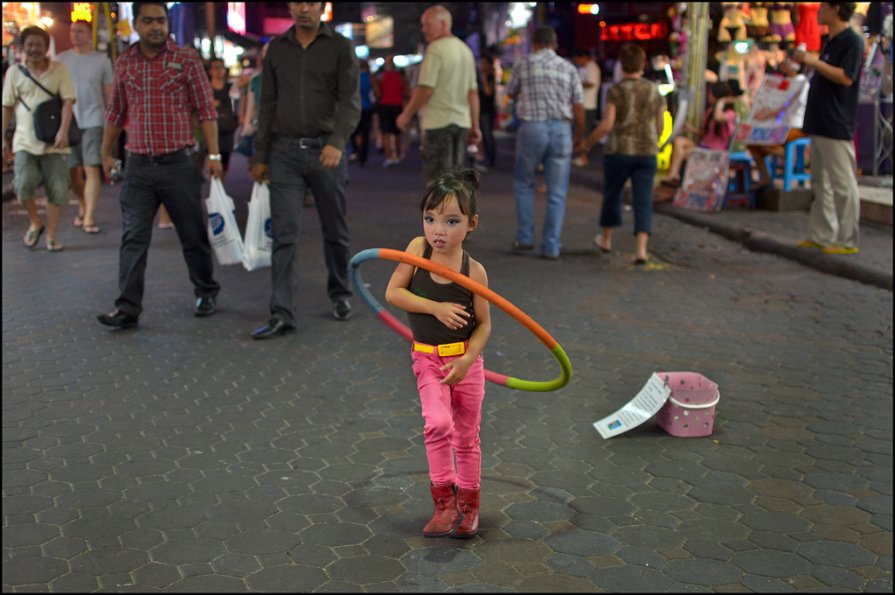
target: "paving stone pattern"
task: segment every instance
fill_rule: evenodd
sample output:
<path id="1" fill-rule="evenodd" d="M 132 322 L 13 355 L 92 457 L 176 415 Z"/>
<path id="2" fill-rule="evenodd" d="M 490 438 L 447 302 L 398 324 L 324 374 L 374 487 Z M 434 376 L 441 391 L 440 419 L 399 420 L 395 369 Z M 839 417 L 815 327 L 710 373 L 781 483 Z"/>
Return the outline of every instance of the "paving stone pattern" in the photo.
<path id="1" fill-rule="evenodd" d="M 326 296 L 321 234 L 314 209 L 304 208 L 298 274 L 299 332 L 271 342 L 253 342 L 248 333 L 266 319 L 270 272 L 216 267 L 222 287 L 218 314 L 205 320 L 192 316 L 192 293 L 175 233 L 156 229 L 149 258 L 144 312 L 137 331 L 109 332 L 94 317 L 112 309 L 116 288 L 120 218 L 115 189 L 104 188 L 98 223 L 104 232 L 91 238 L 69 226 L 74 207 L 67 209 L 60 236 L 67 249 L 53 254 L 20 246 L 27 221 L 17 203 L 3 204 L 3 591 L 12 591 L 572 592 L 576 591 L 892 591 L 892 292 L 829 275 L 768 254 L 754 253 L 705 230 L 659 214 L 654 220 L 653 268 L 633 266 L 630 212 L 612 254 L 599 254 L 591 242 L 598 220 L 599 195 L 591 188 L 572 186 L 561 260 L 554 262 L 509 253 L 515 225 L 510 154 L 503 152 L 503 165 L 482 180 L 481 225 L 467 249 L 487 266 L 491 287 L 540 322 L 562 345 L 575 367 L 571 383 L 556 393 L 529 393 L 488 385 L 482 424 L 483 476 L 480 536 L 470 541 L 423 538 L 421 529 L 431 511 L 420 412 L 407 346 L 355 299 L 355 317 L 347 323 L 333 321 Z M 668 436 L 652 420 L 623 435 L 603 441 L 591 425 L 632 398 L 654 371 L 696 370 L 719 383 L 721 396 L 712 437 L 687 440 Z M 374 156 L 364 170 L 352 165 L 351 204 L 352 251 L 373 247 L 403 248 L 419 231 L 420 168 L 418 160 L 384 171 Z M 494 329 L 486 354 L 486 367 L 521 378 L 549 379 L 559 370 L 544 346 L 508 316 L 494 308 Z M 228 185 L 243 220 L 249 192 L 242 159 L 236 158 Z M 394 263 L 365 263 L 364 279 L 381 298 Z"/>

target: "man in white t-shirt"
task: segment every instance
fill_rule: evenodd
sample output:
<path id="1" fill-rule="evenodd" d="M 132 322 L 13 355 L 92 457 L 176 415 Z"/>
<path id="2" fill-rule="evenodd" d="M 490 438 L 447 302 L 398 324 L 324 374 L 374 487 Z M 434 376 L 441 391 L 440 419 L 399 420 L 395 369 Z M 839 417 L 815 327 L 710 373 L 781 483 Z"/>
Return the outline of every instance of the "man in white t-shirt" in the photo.
<path id="1" fill-rule="evenodd" d="M 573 54 L 573 61 L 577 68 L 582 82 L 584 97 L 583 103 L 585 110 L 585 134 L 589 134 L 595 126 L 598 106 L 598 95 L 601 84 L 601 75 L 600 68 L 590 54 L 590 53 L 584 50 L 576 50 Z"/>
<path id="2" fill-rule="evenodd" d="M 601 83 L 601 74 L 598 66 L 588 51 L 580 49 L 574 51 L 572 58 L 580 76 L 583 90 L 583 102 L 585 113 L 585 125 L 584 136 L 588 136 L 595 126 L 598 106 L 598 95 Z M 588 164 L 588 158 L 586 152 L 573 159 L 573 164 L 580 167 Z"/>
<path id="3" fill-rule="evenodd" d="M 71 75 L 65 65 L 51 60 L 48 55 L 51 39 L 47 31 L 32 25 L 22 30 L 20 37 L 25 59 L 23 64 L 9 67 L 3 84 L 2 103 L 2 129 L 3 159 L 8 161 L 14 156 L 14 185 L 17 197 L 28 212 L 30 225 L 22 241 L 25 247 L 34 249 L 46 228 L 47 233 L 46 247 L 49 252 L 57 252 L 63 249 L 56 236 L 62 207 L 69 201 L 70 183 L 67 164 L 69 151 L 69 128 L 72 124 L 75 96 Z M 34 110 L 41 104 L 48 101 L 54 93 L 61 96 L 62 104 L 59 129 L 52 143 L 38 139 L 34 124 Z M 35 192 L 40 185 L 44 187 L 47 197 L 47 221 L 44 225 L 35 200 Z M 15 114 L 16 128 L 11 147 L 5 135 Z"/>
<path id="4" fill-rule="evenodd" d="M 99 197 L 101 182 L 101 150 L 105 108 L 112 94 L 113 73 L 110 60 L 103 52 L 93 51 L 91 44 L 91 25 L 84 21 L 76 21 L 71 24 L 70 33 L 73 48 L 59 54 L 56 59 L 67 66 L 72 75 L 77 101 L 74 107 L 76 123 L 81 130 L 82 139 L 79 145 L 72 148 L 69 160 L 72 188 L 79 201 L 79 212 L 73 223 L 77 227 L 82 227 L 87 234 L 94 234 L 100 231 L 96 225 L 94 217 Z"/>
<path id="5" fill-rule="evenodd" d="M 423 147 L 424 172 L 427 183 L 442 173 L 461 167 L 464 162 L 466 147 L 482 140 L 479 125 L 479 102 L 474 55 L 467 45 L 451 33 L 452 15 L 444 6 L 438 5 L 425 10 L 421 19 L 423 33 L 428 45 L 420 72 L 419 80 L 407 105 L 397 119 L 397 126 L 402 130 L 406 130 L 412 117 L 425 105 L 426 109 L 421 125 L 424 134 Z"/>

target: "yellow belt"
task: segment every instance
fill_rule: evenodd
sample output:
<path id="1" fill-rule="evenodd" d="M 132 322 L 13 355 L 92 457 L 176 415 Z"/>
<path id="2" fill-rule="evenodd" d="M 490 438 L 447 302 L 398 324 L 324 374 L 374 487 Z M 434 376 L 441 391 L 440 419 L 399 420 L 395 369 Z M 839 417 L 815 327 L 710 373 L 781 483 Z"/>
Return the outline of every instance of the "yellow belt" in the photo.
<path id="1" fill-rule="evenodd" d="M 451 356 L 456 356 L 465 354 L 466 344 L 465 342 L 459 342 L 447 344 L 433 345 L 429 345 L 413 341 L 413 350 L 429 354 L 433 354 L 437 351 L 438 355 L 442 357 Z"/>

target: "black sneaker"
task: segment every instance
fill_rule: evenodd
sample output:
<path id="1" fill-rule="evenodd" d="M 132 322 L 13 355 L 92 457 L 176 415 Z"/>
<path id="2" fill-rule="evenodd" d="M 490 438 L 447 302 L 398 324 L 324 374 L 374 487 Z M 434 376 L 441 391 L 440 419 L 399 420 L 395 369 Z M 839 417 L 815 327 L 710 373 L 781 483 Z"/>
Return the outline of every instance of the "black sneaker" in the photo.
<path id="1" fill-rule="evenodd" d="M 336 320 L 344 321 L 350 318 L 352 311 L 351 304 L 347 298 L 340 298 L 333 301 L 333 315 Z"/>

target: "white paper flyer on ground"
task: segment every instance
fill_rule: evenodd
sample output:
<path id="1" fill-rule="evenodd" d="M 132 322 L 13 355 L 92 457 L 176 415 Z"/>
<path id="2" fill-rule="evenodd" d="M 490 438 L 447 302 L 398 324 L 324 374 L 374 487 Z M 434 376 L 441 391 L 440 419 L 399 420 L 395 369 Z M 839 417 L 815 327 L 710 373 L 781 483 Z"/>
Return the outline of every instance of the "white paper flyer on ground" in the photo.
<path id="1" fill-rule="evenodd" d="M 672 389 L 654 372 L 648 381 L 637 395 L 628 403 L 611 415 L 592 424 L 604 439 L 609 438 L 627 431 L 639 425 L 656 414 L 666 402 Z"/>

